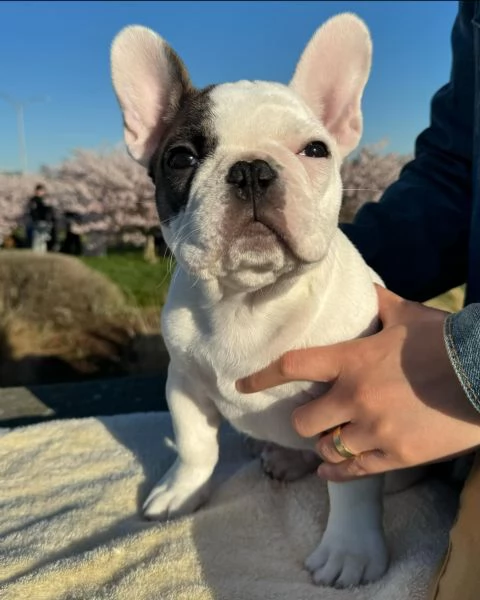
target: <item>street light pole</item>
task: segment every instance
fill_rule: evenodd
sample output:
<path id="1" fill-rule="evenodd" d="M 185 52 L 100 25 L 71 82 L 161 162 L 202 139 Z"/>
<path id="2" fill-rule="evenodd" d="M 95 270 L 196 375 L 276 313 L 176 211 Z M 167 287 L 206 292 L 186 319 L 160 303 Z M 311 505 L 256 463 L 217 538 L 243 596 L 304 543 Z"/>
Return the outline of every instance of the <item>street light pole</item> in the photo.
<path id="1" fill-rule="evenodd" d="M 0 93 L 0 97 L 12 106 L 16 113 L 17 119 L 18 141 L 20 162 L 22 174 L 27 172 L 27 152 L 24 117 L 24 110 L 26 106 L 36 102 L 46 102 L 50 99 L 47 97 L 39 97 L 33 98 L 23 101 L 18 100 L 4 93 Z"/>
<path id="2" fill-rule="evenodd" d="M 25 137 L 24 114 L 24 108 L 23 104 L 19 103 L 16 108 L 17 116 L 18 133 L 19 139 L 19 143 L 20 161 L 23 173 L 27 172 L 27 161 L 26 142 Z"/>

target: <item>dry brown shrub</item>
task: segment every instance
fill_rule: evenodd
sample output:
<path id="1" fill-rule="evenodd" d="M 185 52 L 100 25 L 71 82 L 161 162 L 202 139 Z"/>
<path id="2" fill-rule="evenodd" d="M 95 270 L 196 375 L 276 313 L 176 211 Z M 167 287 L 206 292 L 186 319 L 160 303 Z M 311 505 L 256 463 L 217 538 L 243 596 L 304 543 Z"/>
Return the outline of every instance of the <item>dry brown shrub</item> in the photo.
<path id="1" fill-rule="evenodd" d="M 54 382 L 99 377 L 159 372 L 165 369 L 168 359 L 159 328 L 159 315 L 135 309 L 128 305 L 121 291 L 115 284 L 74 257 L 55 254 L 37 254 L 24 250 L 0 251 L 0 386 L 7 386 Z"/>

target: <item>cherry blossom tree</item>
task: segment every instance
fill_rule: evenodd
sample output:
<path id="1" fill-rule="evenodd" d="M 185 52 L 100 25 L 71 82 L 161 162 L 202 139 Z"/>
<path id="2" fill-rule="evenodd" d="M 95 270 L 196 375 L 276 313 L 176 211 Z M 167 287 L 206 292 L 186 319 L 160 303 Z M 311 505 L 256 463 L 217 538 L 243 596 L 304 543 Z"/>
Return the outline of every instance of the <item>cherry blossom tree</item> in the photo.
<path id="1" fill-rule="evenodd" d="M 0 242 L 7 236 L 13 233 L 16 228 L 23 225 L 26 206 L 28 199 L 33 193 L 36 183 L 42 180 L 35 175 L 8 174 L 0 173 Z"/>
<path id="2" fill-rule="evenodd" d="M 44 168 L 42 173 L 47 181 L 56 206 L 63 211 L 71 211 L 80 216 L 75 232 L 88 236 L 104 237 L 109 244 L 130 243 L 143 246 L 149 234 L 159 227 L 159 223 L 154 200 L 154 187 L 144 169 L 132 160 L 122 148 L 107 152 L 98 152 L 83 150 L 74 150 L 73 155 L 58 166 Z"/>

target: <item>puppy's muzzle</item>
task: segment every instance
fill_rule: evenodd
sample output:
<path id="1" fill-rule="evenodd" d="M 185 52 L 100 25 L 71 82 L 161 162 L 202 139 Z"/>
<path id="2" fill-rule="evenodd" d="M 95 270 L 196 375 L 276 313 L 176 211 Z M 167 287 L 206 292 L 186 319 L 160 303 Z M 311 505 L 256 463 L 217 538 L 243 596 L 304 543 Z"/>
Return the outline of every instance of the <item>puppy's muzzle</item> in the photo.
<path id="1" fill-rule="evenodd" d="M 256 205 L 264 198 L 267 191 L 272 184 L 277 178 L 277 173 L 267 161 L 256 159 L 250 162 L 246 161 L 238 161 L 231 166 L 226 177 L 226 182 L 231 185 L 239 199 L 252 203 L 255 216 L 256 214 Z"/>

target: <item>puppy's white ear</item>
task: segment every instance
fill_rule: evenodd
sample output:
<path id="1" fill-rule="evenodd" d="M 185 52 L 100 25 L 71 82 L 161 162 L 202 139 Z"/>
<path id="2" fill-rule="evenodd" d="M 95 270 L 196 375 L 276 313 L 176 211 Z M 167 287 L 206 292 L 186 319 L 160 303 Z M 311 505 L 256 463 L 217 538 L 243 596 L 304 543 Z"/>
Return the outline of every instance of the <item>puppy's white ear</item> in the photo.
<path id="1" fill-rule="evenodd" d="M 146 167 L 168 124 L 175 114 L 182 95 L 192 87 L 185 66 L 168 44 L 157 34 L 148 28 L 140 26 L 129 26 L 120 31 L 112 42 L 111 51 L 111 72 L 114 89 L 123 114 L 125 142 L 132 157 Z"/>
<path id="2" fill-rule="evenodd" d="M 343 157 L 350 153 L 359 143 L 362 132 L 362 121 L 361 100 L 371 67 L 372 44 L 368 29 L 361 19 L 351 13 L 344 13 L 329 19 L 316 32 L 303 52 L 291 82 L 290 86 L 299 93 L 336 140 Z"/>

